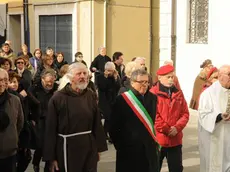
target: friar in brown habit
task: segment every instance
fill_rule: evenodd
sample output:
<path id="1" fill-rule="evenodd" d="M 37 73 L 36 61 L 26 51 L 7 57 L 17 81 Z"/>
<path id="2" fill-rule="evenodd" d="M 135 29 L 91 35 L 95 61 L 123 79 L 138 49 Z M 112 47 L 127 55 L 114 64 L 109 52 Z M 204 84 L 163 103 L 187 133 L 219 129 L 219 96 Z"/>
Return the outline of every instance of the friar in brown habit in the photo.
<path id="1" fill-rule="evenodd" d="M 67 74 L 70 80 L 70 83 L 66 85 L 63 89 L 59 91 L 50 99 L 48 107 L 48 113 L 46 121 L 46 125 L 44 153 L 44 160 L 51 162 L 51 171 L 70 172 L 97 172 L 97 163 L 99 159 L 99 152 L 107 151 L 107 146 L 105 137 L 95 96 L 95 93 L 87 89 L 88 81 L 88 71 L 86 66 L 82 63 L 75 63 L 69 66 L 69 70 Z"/>
<path id="2" fill-rule="evenodd" d="M 204 61 L 200 66 L 201 69 L 202 67 L 202 69 L 199 74 L 196 78 L 194 84 L 192 97 L 190 103 L 189 108 L 196 110 L 198 109 L 199 101 L 199 97 L 203 89 L 203 87 L 207 80 L 207 75 L 212 67 L 213 67 L 212 62 L 212 61 L 208 59 Z"/>

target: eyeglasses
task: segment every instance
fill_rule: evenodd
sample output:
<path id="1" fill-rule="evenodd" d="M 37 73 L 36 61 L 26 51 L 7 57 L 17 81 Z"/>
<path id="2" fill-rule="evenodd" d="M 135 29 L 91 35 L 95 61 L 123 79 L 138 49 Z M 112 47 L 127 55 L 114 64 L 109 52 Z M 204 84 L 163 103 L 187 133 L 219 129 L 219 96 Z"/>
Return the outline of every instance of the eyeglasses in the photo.
<path id="1" fill-rule="evenodd" d="M 18 61 L 17 64 L 24 64 L 24 62 L 20 61 Z"/>
<path id="2" fill-rule="evenodd" d="M 140 84 L 145 85 L 149 84 L 149 81 L 148 81 L 142 80 L 144 81 L 134 81 Z"/>
<path id="3" fill-rule="evenodd" d="M 83 58 L 83 55 L 80 55 L 76 57 Z"/>

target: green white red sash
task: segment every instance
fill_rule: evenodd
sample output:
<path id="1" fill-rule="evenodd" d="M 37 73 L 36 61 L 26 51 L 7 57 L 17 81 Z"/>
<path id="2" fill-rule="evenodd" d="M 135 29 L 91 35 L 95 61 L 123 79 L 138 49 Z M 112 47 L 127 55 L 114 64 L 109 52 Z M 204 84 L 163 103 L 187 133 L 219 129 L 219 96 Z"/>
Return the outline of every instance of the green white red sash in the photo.
<path id="1" fill-rule="evenodd" d="M 128 104 L 135 114 L 145 127 L 149 133 L 156 143 L 158 143 L 156 137 L 153 121 L 149 114 L 145 108 L 142 104 L 133 93 L 130 89 L 129 91 L 126 92 L 122 94 L 122 95 L 126 102 Z"/>

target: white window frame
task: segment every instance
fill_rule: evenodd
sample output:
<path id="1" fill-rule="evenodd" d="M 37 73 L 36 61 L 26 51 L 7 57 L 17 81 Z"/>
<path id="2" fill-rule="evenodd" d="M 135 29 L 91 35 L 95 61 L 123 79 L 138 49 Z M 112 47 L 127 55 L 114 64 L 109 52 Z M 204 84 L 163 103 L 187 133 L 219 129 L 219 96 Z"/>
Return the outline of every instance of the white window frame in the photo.
<path id="1" fill-rule="evenodd" d="M 65 4 L 47 5 L 34 5 L 35 19 L 35 47 L 38 48 L 39 48 L 39 37 L 40 39 L 39 30 L 39 16 L 42 15 L 72 15 L 72 60 L 74 60 L 74 54 L 76 53 L 77 47 L 78 46 L 77 43 L 77 5 L 76 3 L 74 4 Z"/>

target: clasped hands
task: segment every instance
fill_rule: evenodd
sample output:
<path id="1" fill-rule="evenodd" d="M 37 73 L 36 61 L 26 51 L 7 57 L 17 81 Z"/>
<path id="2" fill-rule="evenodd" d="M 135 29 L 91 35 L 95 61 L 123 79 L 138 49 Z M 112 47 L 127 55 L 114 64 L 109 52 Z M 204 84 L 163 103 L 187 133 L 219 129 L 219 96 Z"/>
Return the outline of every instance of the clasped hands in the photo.
<path id="1" fill-rule="evenodd" d="M 176 136 L 178 132 L 176 128 L 177 127 L 172 126 L 169 131 L 169 132 L 168 136 L 171 137 L 172 137 Z"/>

